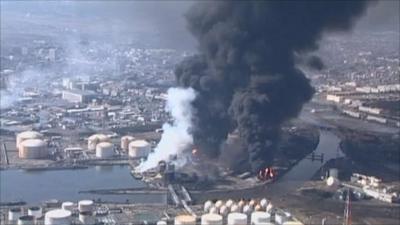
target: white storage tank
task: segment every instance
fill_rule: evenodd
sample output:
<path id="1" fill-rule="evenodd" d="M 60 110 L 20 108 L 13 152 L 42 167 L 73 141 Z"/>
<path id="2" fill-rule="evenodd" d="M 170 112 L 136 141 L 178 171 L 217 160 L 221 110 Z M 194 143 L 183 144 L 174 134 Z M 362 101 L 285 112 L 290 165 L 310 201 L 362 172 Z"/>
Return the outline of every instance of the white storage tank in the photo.
<path id="1" fill-rule="evenodd" d="M 208 213 L 213 206 L 213 203 L 210 201 L 206 201 L 204 204 L 203 212 L 204 211 L 206 213 Z"/>
<path id="2" fill-rule="evenodd" d="M 251 205 L 245 205 L 243 208 L 242 212 L 247 215 L 250 215 L 253 211 L 253 209 Z"/>
<path id="3" fill-rule="evenodd" d="M 162 220 L 158 221 L 156 225 L 167 225 L 167 222 Z"/>
<path id="4" fill-rule="evenodd" d="M 38 218 L 42 217 L 42 208 L 37 206 L 32 206 L 34 207 L 29 207 L 28 210 L 28 215 L 33 216 L 37 219 Z"/>
<path id="5" fill-rule="evenodd" d="M 61 208 L 65 210 L 73 211 L 74 207 L 74 203 L 69 201 L 65 202 L 63 202 Z"/>
<path id="6" fill-rule="evenodd" d="M 284 225 L 305 225 L 299 221 L 287 221 L 282 224 Z"/>
<path id="7" fill-rule="evenodd" d="M 175 217 L 174 221 L 174 225 L 196 225 L 196 218 L 194 216 L 188 215 L 179 215 Z"/>
<path id="8" fill-rule="evenodd" d="M 128 136 L 123 136 L 121 139 L 121 148 L 123 151 L 127 151 L 129 150 L 129 146 L 130 142 L 132 142 L 135 138 L 132 136 L 126 135 Z"/>
<path id="9" fill-rule="evenodd" d="M 218 214 L 219 213 L 219 209 L 214 206 L 210 208 L 209 213 L 212 214 Z"/>
<path id="10" fill-rule="evenodd" d="M 247 215 L 242 213 L 229 213 L 227 219 L 227 225 L 246 225 L 247 223 Z"/>
<path id="11" fill-rule="evenodd" d="M 29 139 L 22 141 L 19 145 L 19 158 L 28 159 L 36 159 L 47 158 L 49 154 L 46 142 L 40 139 Z"/>
<path id="12" fill-rule="evenodd" d="M 147 141 L 143 140 L 136 140 L 129 143 L 129 157 L 136 158 L 140 158 L 147 157 L 151 150 L 151 146 L 150 145 Z"/>
<path id="13" fill-rule="evenodd" d="M 266 210 L 266 208 L 268 204 L 268 200 L 264 198 L 262 200 L 261 198 L 260 205 L 261 206 L 263 210 Z"/>
<path id="14" fill-rule="evenodd" d="M 26 132 L 22 132 L 18 134 L 17 133 L 16 142 L 16 149 L 19 150 L 19 144 L 25 140 L 32 139 L 43 139 L 43 135 L 41 133 L 34 131 L 24 131 Z"/>
<path id="15" fill-rule="evenodd" d="M 237 204 L 233 204 L 230 209 L 231 212 L 241 212 L 241 210 Z"/>
<path id="16" fill-rule="evenodd" d="M 79 215 L 79 220 L 82 224 L 87 225 L 94 225 L 96 221 L 95 222 L 95 217 L 94 217 L 92 212 L 80 212 Z"/>
<path id="17" fill-rule="evenodd" d="M 222 225 L 223 223 L 223 217 L 221 215 L 215 214 L 205 214 L 201 216 L 201 225 Z"/>
<path id="18" fill-rule="evenodd" d="M 96 149 L 96 145 L 99 143 L 104 142 L 109 142 L 110 140 L 110 139 L 107 135 L 101 134 L 94 134 L 88 138 L 88 150 L 93 151 L 97 150 Z"/>
<path id="19" fill-rule="evenodd" d="M 71 211 L 60 209 L 57 209 L 49 211 L 45 214 L 45 219 L 44 224 L 47 225 L 70 225 L 71 223 L 71 215 L 72 215 Z"/>
<path id="20" fill-rule="evenodd" d="M 114 156 L 115 155 L 113 145 L 111 143 L 107 142 L 101 142 L 96 145 L 96 157 L 99 158 L 110 158 Z"/>
<path id="21" fill-rule="evenodd" d="M 92 212 L 94 208 L 94 202 L 91 200 L 80 200 L 78 204 L 78 208 L 80 213 L 85 212 Z"/>
<path id="22" fill-rule="evenodd" d="M 225 206 L 229 208 L 231 208 L 231 207 L 235 202 L 231 199 L 230 199 L 226 201 Z"/>
<path id="23" fill-rule="evenodd" d="M 270 222 L 271 217 L 269 213 L 265 212 L 261 212 L 257 211 L 258 212 L 253 212 L 251 215 L 251 225 L 255 225 L 262 224 L 268 222 Z"/>
<path id="24" fill-rule="evenodd" d="M 218 200 L 217 202 L 216 200 L 215 207 L 218 209 L 225 204 L 224 203 L 222 200 Z"/>
<path id="25" fill-rule="evenodd" d="M 284 215 L 276 213 L 275 216 L 275 223 L 282 225 L 283 224 L 288 220 L 286 216 L 287 215 Z"/>
<path id="26" fill-rule="evenodd" d="M 10 210 L 9 208 L 8 215 L 8 220 L 11 221 L 16 221 L 18 220 L 21 215 L 22 217 L 22 209 L 20 208 L 11 208 Z"/>
<path id="27" fill-rule="evenodd" d="M 230 211 L 230 208 L 226 207 L 228 206 L 222 205 L 219 210 L 219 214 L 225 217 L 226 216 L 227 216 Z"/>
<path id="28" fill-rule="evenodd" d="M 35 217 L 33 216 L 27 215 L 23 215 L 25 216 L 20 216 L 18 219 L 18 220 L 17 224 L 20 225 L 34 225 L 35 223 Z"/>

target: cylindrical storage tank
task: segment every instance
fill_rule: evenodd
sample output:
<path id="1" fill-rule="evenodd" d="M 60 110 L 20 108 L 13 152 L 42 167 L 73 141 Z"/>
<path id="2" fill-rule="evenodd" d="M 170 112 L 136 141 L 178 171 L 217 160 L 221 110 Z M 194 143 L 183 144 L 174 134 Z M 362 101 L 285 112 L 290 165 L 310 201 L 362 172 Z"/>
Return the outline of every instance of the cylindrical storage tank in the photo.
<path id="1" fill-rule="evenodd" d="M 284 225 L 302 225 L 304 224 L 299 221 L 287 221 L 282 224 Z"/>
<path id="2" fill-rule="evenodd" d="M 215 214 L 205 214 L 201 216 L 201 225 L 222 225 L 223 223 L 223 217 L 221 215 Z"/>
<path id="3" fill-rule="evenodd" d="M 147 157 L 151 150 L 151 146 L 150 145 L 147 141 L 143 140 L 135 140 L 129 143 L 129 153 L 128 151 L 129 157 L 136 158 L 140 158 Z"/>
<path id="4" fill-rule="evenodd" d="M 37 159 L 44 158 L 48 157 L 49 154 L 46 142 L 40 139 L 29 139 L 22 141 L 19 145 L 19 156 L 20 158 L 29 159 Z"/>
<path id="5" fill-rule="evenodd" d="M 227 219 L 227 225 L 246 225 L 247 223 L 247 215 L 242 213 L 229 213 Z"/>
<path id="6" fill-rule="evenodd" d="M 19 150 L 19 147 L 20 143 L 26 140 L 31 139 L 43 139 L 43 135 L 41 133 L 34 131 L 27 131 L 17 134 L 16 141 L 16 149 Z"/>
<path id="7" fill-rule="evenodd" d="M 251 200 L 248 205 L 252 208 L 254 209 L 255 205 L 256 207 L 257 202 L 255 200 Z"/>
<path id="8" fill-rule="evenodd" d="M 263 212 L 253 212 L 251 215 L 251 225 L 255 225 L 262 224 L 268 222 L 270 222 L 271 217 L 269 213 Z"/>
<path id="9" fill-rule="evenodd" d="M 329 171 L 329 177 L 332 177 L 338 179 L 339 177 L 339 172 L 337 168 L 330 168 Z"/>
<path id="10" fill-rule="evenodd" d="M 196 218 L 194 216 L 188 215 L 179 215 L 175 217 L 174 221 L 174 225 L 196 225 Z"/>
<path id="11" fill-rule="evenodd" d="M 111 143 L 107 142 L 101 142 L 96 145 L 96 157 L 99 158 L 110 158 L 114 156 L 114 152 L 113 145 Z"/>
<path id="12" fill-rule="evenodd" d="M 8 220 L 11 221 L 17 221 L 19 218 L 20 217 L 22 216 L 22 209 L 20 208 L 11 208 L 8 212 Z"/>
<path id="13" fill-rule="evenodd" d="M 263 211 L 263 209 L 260 204 L 258 204 L 254 207 L 254 211 Z"/>
<path id="14" fill-rule="evenodd" d="M 95 217 L 94 217 L 92 212 L 80 212 L 79 215 L 79 220 L 82 224 L 87 225 L 94 225 L 95 223 Z"/>
<path id="15" fill-rule="evenodd" d="M 204 206 L 203 210 L 206 214 L 207 213 L 210 211 L 211 207 L 213 207 L 213 203 L 210 201 L 206 201 L 204 204 Z"/>
<path id="16" fill-rule="evenodd" d="M 253 210 L 252 206 L 248 205 L 245 205 L 243 208 L 242 212 L 247 215 L 250 215 L 253 211 Z"/>
<path id="17" fill-rule="evenodd" d="M 36 223 L 35 218 L 34 216 L 26 215 L 22 216 L 21 215 L 18 219 L 18 223 L 16 224 L 21 225 L 34 225 Z"/>
<path id="18" fill-rule="evenodd" d="M 273 208 L 273 205 L 270 203 L 269 203 L 266 208 L 266 212 L 271 212 Z"/>
<path id="19" fill-rule="evenodd" d="M 241 208 L 238 208 L 240 207 L 236 204 L 233 204 L 230 209 L 231 212 L 241 212 Z"/>
<path id="20" fill-rule="evenodd" d="M 282 225 L 283 224 L 287 221 L 287 217 L 284 215 L 276 213 L 275 216 L 275 223 L 278 224 Z"/>
<path id="21" fill-rule="evenodd" d="M 235 203 L 232 199 L 228 199 L 230 200 L 226 201 L 225 206 L 228 206 L 226 207 L 231 208 L 231 206 Z"/>
<path id="22" fill-rule="evenodd" d="M 227 216 L 230 211 L 230 208 L 229 208 L 224 205 L 222 205 L 219 209 L 219 214 L 225 217 L 226 216 Z"/>
<path id="23" fill-rule="evenodd" d="M 215 207 L 219 209 L 223 204 L 224 206 L 224 202 L 222 200 L 218 200 L 215 204 Z"/>
<path id="24" fill-rule="evenodd" d="M 264 211 L 265 209 L 266 211 L 266 208 L 268 204 L 268 200 L 264 198 L 260 201 L 260 205 Z"/>
<path id="25" fill-rule="evenodd" d="M 66 201 L 68 202 L 63 202 L 61 208 L 65 210 L 73 211 L 74 205 L 74 203 L 72 202 Z"/>
<path id="26" fill-rule="evenodd" d="M 238 204 L 239 208 L 243 209 L 242 208 L 246 205 L 246 202 L 242 200 L 241 201 L 240 200 Z"/>
<path id="27" fill-rule="evenodd" d="M 78 204 L 78 208 L 80 213 L 85 212 L 92 212 L 94 207 L 94 202 L 91 200 L 80 200 Z"/>
<path id="28" fill-rule="evenodd" d="M 110 140 L 110 139 L 107 135 L 101 134 L 94 134 L 88 138 L 88 150 L 93 151 L 97 150 L 96 149 L 96 145 L 99 143 L 104 142 L 109 142 Z"/>
<path id="29" fill-rule="evenodd" d="M 214 206 L 210 208 L 209 213 L 212 214 L 218 214 L 219 213 L 219 209 Z"/>
<path id="30" fill-rule="evenodd" d="M 42 217 L 42 210 L 41 208 L 37 206 L 32 206 L 34 207 L 29 207 L 28 210 L 28 215 L 33 216 L 36 218 L 38 218 Z"/>
<path id="31" fill-rule="evenodd" d="M 44 224 L 47 225 L 70 225 L 71 223 L 71 211 L 60 209 L 57 209 L 49 211 L 45 214 L 45 219 Z"/>
<path id="32" fill-rule="evenodd" d="M 129 146 L 130 142 L 132 142 L 135 138 L 132 136 L 123 136 L 121 139 L 121 148 L 123 151 L 127 151 L 129 150 Z"/>
<path id="33" fill-rule="evenodd" d="M 158 221 L 156 225 L 167 225 L 167 222 L 162 220 Z"/>

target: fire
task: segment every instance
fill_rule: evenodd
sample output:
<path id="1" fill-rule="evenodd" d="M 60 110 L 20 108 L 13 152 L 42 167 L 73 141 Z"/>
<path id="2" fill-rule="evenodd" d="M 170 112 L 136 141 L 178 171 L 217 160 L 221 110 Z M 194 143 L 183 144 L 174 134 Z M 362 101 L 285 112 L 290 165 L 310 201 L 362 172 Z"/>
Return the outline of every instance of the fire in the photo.
<path id="1" fill-rule="evenodd" d="M 266 181 L 264 180 L 274 179 L 274 178 L 276 174 L 275 170 L 271 167 L 266 167 L 265 169 L 261 169 L 258 174 L 258 178 L 261 180 Z"/>
<path id="2" fill-rule="evenodd" d="M 197 149 L 193 149 L 192 151 L 192 155 L 197 155 L 198 151 Z"/>

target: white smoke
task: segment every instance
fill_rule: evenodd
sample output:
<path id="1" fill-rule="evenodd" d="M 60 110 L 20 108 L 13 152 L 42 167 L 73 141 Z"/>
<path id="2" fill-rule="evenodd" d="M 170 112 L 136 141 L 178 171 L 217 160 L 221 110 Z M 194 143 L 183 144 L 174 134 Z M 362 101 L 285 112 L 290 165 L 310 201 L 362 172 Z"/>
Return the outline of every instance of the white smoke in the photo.
<path id="1" fill-rule="evenodd" d="M 154 151 L 154 152 L 149 155 L 146 161 L 143 162 L 136 168 L 142 172 L 157 166 L 159 161 L 164 160 L 168 160 L 171 155 L 179 154 L 180 153 L 193 143 L 193 138 L 191 133 L 192 121 L 192 108 L 191 104 L 196 97 L 195 91 L 191 88 L 186 89 L 180 88 L 169 88 L 167 95 L 166 111 L 170 113 L 173 119 L 172 123 L 165 123 L 163 126 L 163 133 L 160 141 Z"/>

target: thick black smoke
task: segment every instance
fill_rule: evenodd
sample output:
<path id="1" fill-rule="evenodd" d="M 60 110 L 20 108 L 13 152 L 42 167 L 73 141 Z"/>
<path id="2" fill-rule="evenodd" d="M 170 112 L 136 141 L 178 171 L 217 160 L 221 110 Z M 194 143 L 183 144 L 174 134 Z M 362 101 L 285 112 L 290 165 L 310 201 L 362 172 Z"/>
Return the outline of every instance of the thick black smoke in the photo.
<path id="1" fill-rule="evenodd" d="M 285 120 L 297 116 L 303 104 L 310 100 L 314 91 L 305 75 L 296 66 L 296 58 L 318 49 L 318 42 L 324 31 L 346 30 L 350 29 L 355 18 L 361 15 L 367 6 L 367 1 L 312 1 L 221 1 L 197 3 L 187 14 L 188 28 L 198 41 L 200 54 L 187 58 L 176 69 L 178 84 L 184 87 L 192 87 L 200 94 L 193 104 L 195 109 L 194 134 L 195 144 L 205 153 L 212 157 L 218 156 L 221 143 L 225 140 L 229 132 L 238 129 L 248 151 L 252 169 L 255 173 L 261 168 L 271 164 L 275 147 L 279 139 L 280 126 Z"/>

